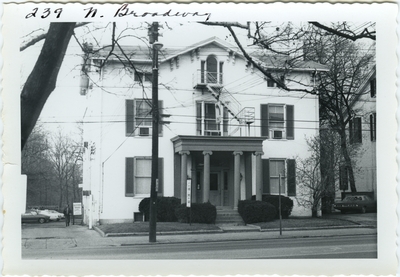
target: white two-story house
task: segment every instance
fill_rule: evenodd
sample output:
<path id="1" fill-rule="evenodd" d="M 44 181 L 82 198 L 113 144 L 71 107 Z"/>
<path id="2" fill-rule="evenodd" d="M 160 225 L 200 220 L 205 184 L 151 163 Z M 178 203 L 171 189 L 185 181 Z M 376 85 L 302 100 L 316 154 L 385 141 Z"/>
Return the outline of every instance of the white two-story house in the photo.
<path id="1" fill-rule="evenodd" d="M 164 47 L 160 50 L 159 61 L 158 95 L 161 118 L 159 133 L 158 195 L 178 197 L 185 204 L 187 185 L 191 183 L 191 201 L 201 203 L 208 201 L 220 209 L 236 209 L 239 200 L 250 199 L 254 194 L 259 200 L 263 194 L 278 194 L 279 174 L 281 174 L 281 193 L 295 200 L 292 215 L 309 216 L 312 211 L 299 206 L 296 200 L 296 157 L 308 156 L 306 138 L 318 134 L 319 122 L 318 96 L 301 92 L 283 90 L 247 62 L 238 49 L 215 37 L 181 49 Z M 152 103 L 152 60 L 151 49 L 131 46 L 123 48 L 126 55 L 120 59 L 110 56 L 107 62 L 101 65 L 111 49 L 106 48 L 92 55 L 85 63 L 84 69 L 88 76 L 83 75 L 82 94 L 88 103 L 84 119 L 85 159 L 83 181 L 85 221 L 89 225 L 113 222 L 130 222 L 139 218 L 138 207 L 141 200 L 150 195 L 152 142 Z M 276 75 L 282 74 L 282 79 L 290 88 L 311 89 L 315 84 L 315 72 L 326 70 L 324 66 L 311 62 L 301 61 L 284 75 L 278 58 L 258 55 L 256 60 Z"/>
<path id="2" fill-rule="evenodd" d="M 351 102 L 351 106 L 354 113 L 354 117 L 350 120 L 347 134 L 350 144 L 358 148 L 358 152 L 353 158 L 353 163 L 355 167 L 354 175 L 357 192 L 362 193 L 369 193 L 371 197 L 376 199 L 377 195 L 377 160 L 376 151 L 377 129 L 376 98 L 377 94 L 376 83 L 376 67 L 372 68 L 367 77 L 356 93 Z M 343 168 L 341 171 L 340 184 L 342 191 L 350 193 L 349 186 L 349 179 L 346 172 Z"/>

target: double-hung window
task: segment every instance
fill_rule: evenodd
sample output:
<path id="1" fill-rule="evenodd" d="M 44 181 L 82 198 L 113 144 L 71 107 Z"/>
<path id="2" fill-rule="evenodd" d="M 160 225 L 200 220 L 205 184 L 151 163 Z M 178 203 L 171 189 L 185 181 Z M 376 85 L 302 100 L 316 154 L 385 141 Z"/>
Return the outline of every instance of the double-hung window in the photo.
<path id="1" fill-rule="evenodd" d="M 262 165 L 263 169 L 263 194 L 279 194 L 279 183 L 280 185 L 280 193 L 284 195 L 292 196 L 296 196 L 296 167 L 294 159 L 280 159 L 263 159 Z"/>
<path id="2" fill-rule="evenodd" d="M 349 139 L 351 144 L 356 143 L 362 143 L 362 122 L 361 117 L 355 117 L 349 121 L 349 131 L 350 139 Z"/>
<path id="3" fill-rule="evenodd" d="M 267 137 L 271 139 L 294 139 L 294 106 L 290 105 L 278 104 L 261 104 L 261 136 Z"/>
<path id="4" fill-rule="evenodd" d="M 125 189 L 125 196 L 132 196 L 145 197 L 150 195 L 151 181 L 151 173 L 152 161 L 151 157 L 146 156 L 142 157 L 131 157 L 126 158 L 126 165 L 125 172 L 126 176 Z M 163 187 L 163 158 L 158 158 L 158 187 L 156 188 L 158 193 L 162 193 Z"/>
<path id="5" fill-rule="evenodd" d="M 152 133 L 152 103 L 151 99 L 137 99 L 133 100 L 126 100 L 126 136 L 134 136 L 151 137 Z M 159 114 L 161 114 L 162 108 L 162 101 L 159 101 L 158 104 Z M 162 126 L 163 125 L 159 124 L 159 135 L 163 134 L 162 133 Z"/>
<path id="6" fill-rule="evenodd" d="M 228 112 L 226 108 L 222 106 L 217 103 L 207 102 L 201 102 L 196 102 L 196 115 L 197 135 L 212 136 L 219 136 L 224 135 L 225 137 L 228 133 Z"/>

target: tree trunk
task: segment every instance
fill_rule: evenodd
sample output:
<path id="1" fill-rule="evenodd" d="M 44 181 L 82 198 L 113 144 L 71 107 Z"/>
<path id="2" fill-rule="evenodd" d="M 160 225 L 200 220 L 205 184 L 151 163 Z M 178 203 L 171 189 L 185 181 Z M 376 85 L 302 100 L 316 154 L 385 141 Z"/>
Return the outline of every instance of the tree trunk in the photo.
<path id="1" fill-rule="evenodd" d="M 57 78 L 66 50 L 75 27 L 76 23 L 51 23 L 43 47 L 36 63 L 23 88 L 20 96 L 21 106 L 21 148 L 22 150 L 40 114 L 42 109 L 50 94 L 54 90 Z"/>
<path id="2" fill-rule="evenodd" d="M 345 128 L 340 128 L 341 148 L 341 152 L 344 159 L 346 171 L 350 175 L 348 175 L 350 183 L 350 188 L 351 192 L 357 192 L 357 191 L 355 183 L 353 167 L 352 166 L 352 162 L 348 151 L 347 144 L 347 140 L 345 130 Z"/>

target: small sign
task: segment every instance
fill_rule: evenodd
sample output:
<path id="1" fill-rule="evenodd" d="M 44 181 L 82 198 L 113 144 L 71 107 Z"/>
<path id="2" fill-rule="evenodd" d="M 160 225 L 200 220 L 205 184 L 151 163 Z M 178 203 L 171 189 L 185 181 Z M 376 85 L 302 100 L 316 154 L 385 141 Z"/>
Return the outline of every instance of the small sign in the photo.
<path id="1" fill-rule="evenodd" d="M 188 179 L 187 182 L 187 196 L 186 205 L 187 207 L 191 207 L 191 179 Z"/>
<path id="2" fill-rule="evenodd" d="M 73 215 L 82 215 L 82 203 L 78 202 L 80 203 L 73 203 Z"/>

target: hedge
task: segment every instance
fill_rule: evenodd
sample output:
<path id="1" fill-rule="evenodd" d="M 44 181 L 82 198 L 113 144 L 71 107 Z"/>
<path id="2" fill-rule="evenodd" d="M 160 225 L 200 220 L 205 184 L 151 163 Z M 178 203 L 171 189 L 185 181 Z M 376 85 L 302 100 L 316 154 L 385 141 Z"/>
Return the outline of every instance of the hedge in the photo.
<path id="1" fill-rule="evenodd" d="M 243 200 L 238 202 L 238 211 L 241 216 L 243 220 L 246 224 L 261 222 L 266 222 L 274 220 L 276 215 L 276 210 L 274 206 L 269 203 L 261 201 L 249 200 Z"/>
<path id="2" fill-rule="evenodd" d="M 208 203 L 191 203 L 191 208 L 186 207 L 186 204 L 182 204 L 175 209 L 175 214 L 179 222 L 184 223 L 190 223 L 188 222 L 197 223 L 201 223 L 214 224 L 217 216 L 216 207 L 211 204 L 212 203 L 206 202 Z M 190 216 L 190 210 L 191 212 L 191 219 Z"/>
<path id="3" fill-rule="evenodd" d="M 175 215 L 175 209 L 181 204 L 181 200 L 179 198 L 171 197 L 157 197 L 157 221 L 160 222 L 176 222 L 177 220 L 176 216 Z M 139 207 L 139 211 L 144 214 L 147 219 L 149 218 L 150 210 L 150 198 L 145 198 L 140 202 Z"/>
<path id="4" fill-rule="evenodd" d="M 285 219 L 289 218 L 293 208 L 293 200 L 290 198 L 286 196 L 281 195 L 281 209 L 282 218 Z M 277 213 L 276 214 L 276 218 L 279 218 L 279 195 L 262 195 L 262 201 L 265 202 L 272 204 L 275 208 Z M 257 198 L 253 195 L 251 199 L 254 200 Z"/>

